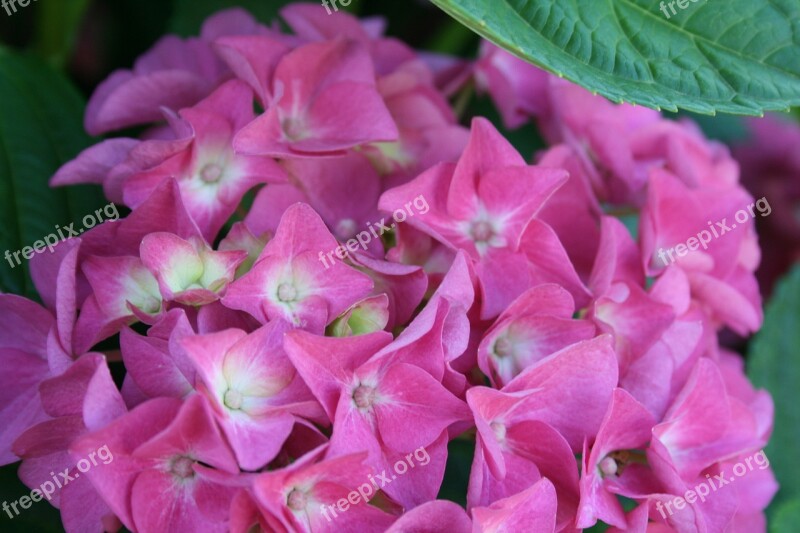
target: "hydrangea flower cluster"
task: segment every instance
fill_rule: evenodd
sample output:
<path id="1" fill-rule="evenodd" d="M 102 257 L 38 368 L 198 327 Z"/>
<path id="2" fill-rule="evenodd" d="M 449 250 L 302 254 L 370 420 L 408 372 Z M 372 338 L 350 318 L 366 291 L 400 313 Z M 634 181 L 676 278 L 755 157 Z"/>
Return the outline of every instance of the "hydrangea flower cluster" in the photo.
<path id="1" fill-rule="evenodd" d="M 577 531 L 603 521 L 615 531 L 765 531 L 763 511 L 778 487 L 769 469 L 755 470 L 708 497 L 664 510 L 666 504 L 766 446 L 772 427 L 772 399 L 747 382 L 741 357 L 720 347 L 717 336 L 725 327 L 743 336 L 758 330 L 763 318 L 755 276 L 760 252 L 752 221 L 666 264 L 659 254 L 753 203 L 726 148 L 706 139 L 692 123 L 667 120 L 656 111 L 610 103 L 485 43 L 477 61 L 469 63 L 418 52 L 383 34 L 383 21 L 328 13 L 315 4 L 294 4 L 281 11 L 291 33 L 261 25 L 242 10 L 224 11 L 207 20 L 198 38 L 164 37 L 129 70 L 115 72 L 96 90 L 87 108 L 85 128 L 94 135 L 139 126 L 139 138 L 109 137 L 61 168 L 52 184 L 100 183 L 109 199 L 130 208 L 129 216 L 102 224 L 34 259 L 30 268 L 43 305 L 12 295 L 0 295 L 0 342 L 2 407 L 0 458 L 4 465 L 21 459 L 20 478 L 33 488 L 63 469 L 75 478 L 52 498 L 68 531 L 189 531 L 362 532 Z M 447 98 L 471 86 L 491 96 L 509 128 L 535 121 L 550 145 L 531 164 L 483 117 L 463 128 Z M 448 460 L 448 444 L 457 438 L 475 443 L 465 508 L 438 498 Z M 114 461 L 79 473 L 74 462 L 106 445 Z M 378 224 L 388 231 L 356 247 L 356 235 Z M 396 217 L 416 205 L 415 216 Z"/>

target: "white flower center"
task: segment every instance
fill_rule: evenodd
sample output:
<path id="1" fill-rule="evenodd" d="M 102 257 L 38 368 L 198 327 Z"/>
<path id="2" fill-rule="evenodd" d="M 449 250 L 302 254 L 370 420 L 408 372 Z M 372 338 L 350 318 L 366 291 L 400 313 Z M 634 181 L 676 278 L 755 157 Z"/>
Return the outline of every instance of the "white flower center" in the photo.
<path id="1" fill-rule="evenodd" d="M 470 231 L 471 236 L 475 242 L 488 242 L 494 235 L 494 230 L 489 222 L 485 221 L 477 221 L 472 224 Z"/>
<path id="2" fill-rule="evenodd" d="M 372 406 L 375 395 L 375 388 L 363 385 L 359 385 L 353 393 L 353 400 L 357 407 L 361 409 L 366 409 Z"/>
<path id="3" fill-rule="evenodd" d="M 306 508 L 308 501 L 307 497 L 304 492 L 297 489 L 293 489 L 289 494 L 287 498 L 287 506 L 294 511 L 300 511 Z"/>
<path id="4" fill-rule="evenodd" d="M 490 426 L 496 437 L 498 441 L 502 441 L 505 439 L 507 430 L 506 426 L 500 422 L 491 422 Z"/>
<path id="5" fill-rule="evenodd" d="M 172 461 L 170 468 L 170 472 L 175 476 L 181 479 L 187 479 L 194 476 L 194 472 L 193 468 L 194 460 L 187 456 L 179 456 Z"/>
<path id="6" fill-rule="evenodd" d="M 494 345 L 494 351 L 495 355 L 501 358 L 511 355 L 513 350 L 513 344 L 507 337 L 501 337 L 497 339 Z"/>
<path id="7" fill-rule="evenodd" d="M 336 233 L 338 238 L 343 240 L 347 239 L 351 237 L 355 234 L 357 228 L 357 224 L 355 220 L 348 218 L 339 221 L 336 227 Z"/>
<path id="8" fill-rule="evenodd" d="M 282 302 L 292 302 L 296 300 L 297 296 L 297 291 L 293 284 L 287 283 L 281 283 L 278 288 L 277 293 L 278 299 Z"/>
<path id="9" fill-rule="evenodd" d="M 207 183 L 214 183 L 218 182 L 221 177 L 223 173 L 223 169 L 217 164 L 212 163 L 204 166 L 200 172 L 200 176 L 203 181 Z"/>
<path id="10" fill-rule="evenodd" d="M 243 402 L 243 395 L 239 391 L 232 389 L 228 389 L 225 393 L 223 399 L 224 405 L 230 409 L 235 410 L 241 409 Z"/>
<path id="11" fill-rule="evenodd" d="M 601 472 L 605 476 L 616 475 L 618 467 L 616 460 L 609 456 L 606 456 L 599 464 L 599 468 Z"/>

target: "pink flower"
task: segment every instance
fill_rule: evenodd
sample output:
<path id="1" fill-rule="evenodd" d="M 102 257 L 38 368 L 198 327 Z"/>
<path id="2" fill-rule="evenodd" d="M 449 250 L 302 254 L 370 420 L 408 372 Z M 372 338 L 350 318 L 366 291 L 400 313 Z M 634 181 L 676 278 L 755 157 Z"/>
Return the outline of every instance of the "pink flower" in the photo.
<path id="1" fill-rule="evenodd" d="M 217 482 L 212 475 L 214 469 L 232 476 L 238 472 L 236 461 L 214 422 L 210 408 L 202 395 L 195 395 L 184 401 L 165 398 L 150 400 L 103 428 L 76 440 L 69 449 L 76 456 L 84 456 L 105 445 L 115 457 L 109 464 L 90 469 L 86 475 L 123 524 L 130 530 L 152 532 L 174 529 L 185 530 L 225 531 L 228 512 L 234 490 Z"/>
<path id="2" fill-rule="evenodd" d="M 488 505 L 497 500 L 517 493 L 529 486 L 532 480 L 546 477 L 555 484 L 559 497 L 559 526 L 573 521 L 578 505 L 578 472 L 574 457 L 585 440 L 594 438 L 601 425 L 603 414 L 612 396 L 612 390 L 617 380 L 617 364 L 608 335 L 570 346 L 542 360 L 525 370 L 499 391 L 483 387 L 472 387 L 467 393 L 467 399 L 479 430 L 468 495 L 470 506 Z"/>
<path id="3" fill-rule="evenodd" d="M 55 323 L 52 315 L 35 303 L 18 296 L 2 294 L 0 298 L 0 309 L 2 313 L 0 324 L 0 358 L 4 367 L 13 370 L 2 374 L 0 378 L 0 414 L 5 423 L 0 435 L 0 464 L 9 464 L 17 461 L 17 456 L 11 451 L 11 445 L 25 430 L 46 418 L 38 393 L 39 385 L 51 375 L 49 359 L 48 337 Z"/>
<path id="4" fill-rule="evenodd" d="M 651 180 L 647 202 L 641 216 L 642 256 L 648 273 L 658 273 L 669 264 L 675 263 L 687 273 L 693 297 L 704 304 L 715 322 L 724 324 L 741 334 L 757 330 L 764 318 L 757 283 L 752 274 L 760 260 L 752 218 L 747 211 L 748 206 L 754 206 L 751 197 L 741 188 L 689 188 L 667 172 L 655 171 Z M 741 213 L 747 215 L 742 222 Z"/>
<path id="5" fill-rule="evenodd" d="M 102 428 L 126 413 L 127 409 L 114 383 L 105 360 L 101 355 L 89 353 L 82 356 L 64 372 L 41 383 L 39 387 L 41 402 L 48 419 L 31 427 L 14 442 L 14 452 L 23 459 L 19 472 L 20 479 L 32 488 L 40 487 L 54 476 L 50 472 L 59 472 L 58 481 L 47 499 L 61 510 L 62 521 L 68 530 L 97 530 L 101 527 L 112 529 L 120 525 L 111 509 L 86 476 L 80 477 L 85 470 L 75 461 L 85 461 L 89 468 L 103 468 L 109 459 L 113 460 L 113 452 L 107 448 L 100 454 L 101 463 L 97 456 L 102 444 L 80 456 L 71 456 L 69 450 L 71 443 L 79 437 Z"/>
<path id="6" fill-rule="evenodd" d="M 582 320 L 571 320 L 575 311 L 572 297 L 564 289 L 551 284 L 538 286 L 525 292 L 510 305 L 498 318 L 484 336 L 478 349 L 478 362 L 481 369 L 497 387 L 502 387 L 523 371 L 549 355 L 580 341 L 592 338 L 595 334 L 595 327 L 589 322 Z"/>
<path id="7" fill-rule="evenodd" d="M 194 391 L 196 379 L 196 371 L 184 351 L 179 349 L 179 341 L 184 337 L 195 334 L 183 309 L 173 309 L 163 315 L 147 332 L 147 336 L 139 335 L 129 328 L 122 329 L 120 336 L 120 346 L 123 360 L 127 372 L 123 392 L 135 389 L 144 399 L 164 397 L 184 398 Z"/>
<path id="8" fill-rule="evenodd" d="M 275 458 L 294 425 L 295 415 L 324 420 L 324 415 L 282 349 L 283 336 L 290 329 L 287 323 L 275 321 L 249 334 L 241 330 L 229 329 L 216 333 L 182 338 L 181 343 L 197 370 L 199 381 L 198 388 L 209 400 L 214 409 L 214 415 L 233 450 L 243 470 L 257 470 Z"/>
<path id="9" fill-rule="evenodd" d="M 483 119 L 475 119 L 470 141 L 458 164 L 442 163 L 425 172 L 413 181 L 384 193 L 379 204 L 382 209 L 390 211 L 400 208 L 420 192 L 431 205 L 430 212 L 423 217 L 410 218 L 407 222 L 451 248 L 465 250 L 475 263 L 483 300 L 481 317 L 486 319 L 496 316 L 517 296 L 535 284 L 549 281 L 558 282 L 584 297 L 583 287 L 552 229 L 533 219 L 547 200 L 567 178 L 565 171 L 526 165 L 522 158 L 491 124 Z"/>
<path id="10" fill-rule="evenodd" d="M 581 484 L 581 501 L 576 525 L 581 528 L 591 527 L 599 519 L 608 524 L 624 529 L 627 524 L 622 507 L 617 498 L 617 494 L 626 494 L 625 482 L 636 483 L 637 477 L 646 479 L 648 474 L 641 472 L 643 455 L 642 451 L 649 442 L 655 421 L 651 414 L 628 393 L 618 388 L 614 392 L 605 417 L 595 440 L 590 450 L 584 445 Z M 628 491 L 627 496 L 635 495 Z"/>
<path id="11" fill-rule="evenodd" d="M 405 513 L 388 529 L 385 533 L 397 533 L 429 531 L 433 533 L 469 533 L 473 531 L 472 522 L 462 507 L 452 502 L 444 500 L 434 500 L 421 505 Z"/>
<path id="12" fill-rule="evenodd" d="M 311 532 L 321 531 L 330 532 L 347 530 L 371 532 L 383 532 L 392 521 L 392 516 L 365 501 L 376 491 L 370 480 L 372 470 L 364 464 L 364 453 L 326 459 L 315 463 L 310 462 L 317 453 L 311 452 L 303 460 L 284 469 L 259 475 L 253 482 L 253 492 L 259 505 L 268 515 L 267 522 L 273 522 L 275 530 Z"/>
<path id="13" fill-rule="evenodd" d="M 265 30 L 245 10 L 233 9 L 217 14 L 206 21 L 200 38 L 181 39 L 175 36 L 167 36 L 158 41 L 151 49 L 137 60 L 133 70 L 117 70 L 97 88 L 89 102 L 86 113 L 85 126 L 89 134 L 96 135 L 130 126 L 162 120 L 161 107 L 175 110 L 193 105 L 206 96 L 230 74 L 213 52 L 209 43 L 225 33 L 258 33 Z"/>
<path id="14" fill-rule="evenodd" d="M 165 37 L 129 71 L 117 71 L 95 91 L 85 119 L 91 133 L 149 125 L 138 138 L 111 138 L 85 150 L 52 177 L 52 185 L 96 184 L 131 213 L 77 234 L 30 260 L 30 275 L 42 304 L 0 293 L 0 416 L 0 465 L 22 460 L 18 476 L 32 489 L 58 472 L 73 478 L 51 496 L 67 531 L 160 531 L 383 532 L 575 531 L 609 525 L 609 531 L 765 531 L 765 510 L 778 488 L 765 456 L 735 487 L 677 507 L 674 499 L 758 456 L 773 432 L 773 400 L 747 380 L 742 358 L 723 347 L 723 327 L 747 335 L 762 325 L 761 301 L 754 275 L 760 259 L 753 200 L 738 183 L 738 169 L 724 146 L 708 140 L 692 122 L 668 120 L 652 110 L 608 102 L 484 42 L 477 62 L 419 52 L 385 34 L 386 20 L 328 12 L 314 4 L 293 4 L 280 10 L 286 25 L 261 26 L 242 9 L 224 11 L 207 20 L 198 38 Z M 535 119 L 548 145 L 529 162 L 487 119 L 473 116 L 470 130 L 460 126 L 471 75 L 478 91 L 488 93 L 509 128 Z M 474 443 L 465 507 L 439 498 L 453 496 L 453 480 L 467 478 L 457 453 Z M 760 148 L 779 162 L 788 144 Z M 80 467 L 103 449 L 109 460 Z"/>
<path id="15" fill-rule="evenodd" d="M 474 508 L 472 512 L 475 520 L 475 530 L 484 531 L 494 531 L 498 530 L 513 531 L 525 529 L 545 533 L 555 533 L 556 529 L 556 492 L 552 484 L 544 477 L 525 490 L 521 491 L 514 495 L 495 502 L 487 507 Z"/>
<path id="16" fill-rule="evenodd" d="M 322 218 L 331 232 L 338 241 L 345 243 L 365 231 L 369 239 L 366 249 L 378 257 L 383 256 L 383 244 L 368 231 L 369 227 L 382 221 L 376 205 L 381 191 L 381 179 L 370 163 L 368 158 L 358 152 L 350 152 L 346 156 L 330 159 L 299 159 L 286 161 L 284 165 L 291 180 L 291 184 L 263 188 L 256 197 L 251 211 L 245 221 L 253 232 L 274 231 L 281 216 L 287 208 L 298 201 L 309 204 Z M 346 181 L 351 184 L 352 188 L 341 186 Z M 356 189 L 359 194 L 351 194 Z M 325 261 L 332 261 L 329 256 Z"/>
<path id="17" fill-rule="evenodd" d="M 334 41 L 306 44 L 285 55 L 275 69 L 269 105 L 263 114 L 240 132 L 235 141 L 236 151 L 244 154 L 280 157 L 298 157 L 336 153 L 358 145 L 376 141 L 390 141 L 397 138 L 397 129 L 375 87 L 375 76 L 372 63 L 366 51 L 355 42 L 338 39 Z"/>
<path id="18" fill-rule="evenodd" d="M 704 357 L 697 362 L 688 381 L 660 423 L 653 428 L 653 438 L 661 445 L 653 449 L 661 460 L 668 461 L 679 475 L 686 480 L 691 480 L 704 469 L 734 454 L 758 449 L 764 445 L 764 435 L 760 432 L 755 414 L 744 406 L 739 400 L 725 393 L 725 386 L 718 365 Z M 711 390 L 721 391 L 721 394 L 707 394 Z"/>
<path id="19" fill-rule="evenodd" d="M 267 158 L 248 156 L 234 153 L 232 142 L 237 132 L 253 121 L 252 93 L 242 82 L 232 81 L 223 85 L 212 94 L 194 107 L 181 110 L 178 116 L 171 119 L 177 141 L 150 140 L 144 142 L 133 150 L 129 156 L 132 165 L 138 167 L 121 180 L 125 204 L 136 207 L 142 204 L 162 181 L 173 176 L 177 179 L 185 205 L 205 237 L 212 240 L 237 207 L 246 191 L 260 183 L 285 181 L 285 174 L 275 162 Z"/>
<path id="20" fill-rule="evenodd" d="M 516 128 L 529 121 L 531 117 L 545 114 L 548 103 L 547 99 L 548 73 L 487 41 L 481 41 L 480 56 L 474 67 L 474 75 L 477 87 L 482 92 L 488 92 L 501 113 L 505 127 Z"/>
<path id="21" fill-rule="evenodd" d="M 246 311 L 262 322 L 281 318 L 297 326 L 320 332 L 339 315 L 370 292 L 372 284 L 368 277 L 354 269 L 338 261 L 326 268 L 319 258 L 323 253 L 337 248 L 337 244 L 318 215 L 306 204 L 296 204 L 287 210 L 283 216 L 274 237 L 266 246 L 251 271 L 232 284 L 222 301 L 225 306 Z"/>
<path id="22" fill-rule="evenodd" d="M 287 336 L 286 350 L 298 371 L 322 405 L 334 425 L 330 454 L 334 456 L 365 450 L 369 452 L 368 463 L 380 472 L 406 453 L 424 446 L 432 460 L 427 466 L 410 471 L 385 488 L 387 493 L 401 503 L 412 507 L 434 497 L 442 480 L 448 426 L 467 418 L 466 406 L 444 387 L 437 378 L 415 363 L 419 353 L 413 345 L 424 346 L 425 338 L 413 334 L 410 326 L 408 335 L 402 335 L 392 344 L 390 335 L 383 332 L 339 339 L 318 337 L 301 331 L 292 332 Z M 416 420 L 414 431 L 409 431 L 404 420 Z M 432 365 L 443 369 L 443 361 Z M 428 409 L 429 405 L 437 405 L 435 412 Z"/>
<path id="23" fill-rule="evenodd" d="M 169 233 L 151 233 L 143 239 L 141 247 L 142 262 L 157 280 L 161 296 L 166 301 L 173 301 L 187 305 L 203 305 L 215 301 L 233 279 L 237 268 L 247 255 L 243 251 L 213 251 L 201 238 L 196 237 L 188 241 Z"/>

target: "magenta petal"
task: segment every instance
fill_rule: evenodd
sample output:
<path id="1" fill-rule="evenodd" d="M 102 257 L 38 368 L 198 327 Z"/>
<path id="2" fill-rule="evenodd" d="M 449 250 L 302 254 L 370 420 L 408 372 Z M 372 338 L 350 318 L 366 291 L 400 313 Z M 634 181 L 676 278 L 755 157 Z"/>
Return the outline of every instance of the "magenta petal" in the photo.
<path id="1" fill-rule="evenodd" d="M 43 382 L 40 387 L 42 403 L 48 414 L 54 417 L 81 416 L 88 430 L 92 431 L 103 427 L 126 412 L 126 407 L 112 378 L 104 357 L 99 354 L 88 353 L 81 357 L 66 371 L 61 375 Z"/>
<path id="2" fill-rule="evenodd" d="M 79 238 L 60 242 L 52 253 L 34 256 L 31 262 L 31 276 L 43 300 L 47 306 L 55 311 L 57 326 L 57 334 L 61 349 L 71 355 L 73 343 L 73 332 L 76 320 L 78 292 L 77 267 L 81 241 Z"/>
<path id="3" fill-rule="evenodd" d="M 101 256 L 118 255 L 138 255 L 141 240 L 147 235 L 156 232 L 169 232 L 185 239 L 201 234 L 187 212 L 183 202 L 178 184 L 174 179 L 168 179 L 161 183 L 152 193 L 144 203 L 140 205 L 126 218 L 115 222 L 107 222 L 82 235 L 81 256 L 97 255 Z"/>
<path id="4" fill-rule="evenodd" d="M 52 315 L 45 309 L 37 304 L 20 296 L 5 294 L 0 294 L 0 315 L 4 318 L 0 323 L 0 347 L 38 355 L 45 360 L 47 356 L 47 339 L 48 333 L 54 322 Z"/>
<path id="5" fill-rule="evenodd" d="M 472 522 L 462 507 L 452 502 L 444 500 L 434 500 L 419 506 L 403 514 L 385 533 L 470 533 L 472 529 Z"/>
<path id="6" fill-rule="evenodd" d="M 122 330 L 120 337 L 120 345 L 128 375 L 146 397 L 169 397 L 182 398 L 194 389 L 170 352 L 168 340 L 141 336 L 126 328 Z"/>
<path id="7" fill-rule="evenodd" d="M 642 404 L 638 403 L 631 395 L 622 389 L 616 388 L 607 413 L 589 456 L 584 451 L 583 474 L 581 480 L 581 498 L 580 509 L 577 519 L 577 526 L 584 528 L 591 527 L 598 520 L 621 528 L 626 526 L 624 512 L 615 494 L 609 491 L 609 483 L 615 483 L 615 477 L 611 477 L 605 482 L 598 465 L 609 453 L 620 450 L 643 449 L 648 443 L 655 420 Z"/>
<path id="8" fill-rule="evenodd" d="M 104 141 L 89 148 L 80 153 L 75 159 L 62 166 L 50 181 L 51 186 L 58 186 L 85 183 L 103 184 L 112 168 L 125 160 L 132 149 L 139 144 L 140 140 L 125 138 L 115 138 Z"/>
<path id="9" fill-rule="evenodd" d="M 266 27 L 261 25 L 246 9 L 235 7 L 218 11 L 207 18 L 203 23 L 200 34 L 203 40 L 212 41 L 218 38 L 230 35 L 247 35 L 264 33 L 269 31 Z"/>
<path id="10" fill-rule="evenodd" d="M 290 359 L 323 407 L 331 420 L 333 420 L 342 387 L 352 381 L 356 369 L 382 348 L 388 344 L 392 336 L 385 332 L 377 332 L 365 335 L 343 338 L 322 337 L 299 331 L 293 331 L 286 336 L 285 349 Z"/>
<path id="11" fill-rule="evenodd" d="M 576 452 L 581 449 L 585 438 L 592 438 L 599 428 L 618 379 L 617 359 L 611 345 L 611 336 L 604 335 L 591 340 L 581 342 L 566 348 L 528 368 L 515 378 L 503 389 L 504 393 L 527 393 L 515 411 L 521 417 L 543 421 L 557 429 L 567 440 Z"/>
<path id="12" fill-rule="evenodd" d="M 441 488 L 448 454 L 447 450 L 448 436 L 447 432 L 443 432 L 434 442 L 424 446 L 417 447 L 412 453 L 406 452 L 391 452 L 384 449 L 384 456 L 380 468 L 386 467 L 386 472 L 402 470 L 398 462 L 406 463 L 409 467 L 407 471 L 393 479 L 391 485 L 387 485 L 383 490 L 395 501 L 402 505 L 407 510 L 435 499 Z"/>
<path id="13" fill-rule="evenodd" d="M 523 292 L 534 285 L 529 269 L 529 260 L 522 254 L 508 250 L 491 251 L 476 268 L 480 283 L 483 303 L 481 311 L 481 318 L 487 320 L 497 316 L 501 312 Z"/>
<path id="14" fill-rule="evenodd" d="M 122 525 L 100 495 L 91 484 L 88 478 L 73 479 L 74 480 L 62 488 L 59 502 L 63 524 L 66 531 L 107 531 L 121 528 Z"/>
<path id="15" fill-rule="evenodd" d="M 571 293 L 578 308 L 583 307 L 589 303 L 589 291 L 580 279 L 565 250 L 552 228 L 537 220 L 533 220 L 526 228 L 519 247 L 527 256 L 531 264 L 532 277 L 538 283 L 555 283 L 561 285 Z"/>
<path id="16" fill-rule="evenodd" d="M 280 10 L 281 16 L 295 33 L 305 39 L 322 41 L 331 39 L 341 35 L 355 40 L 368 40 L 370 36 L 362 25 L 366 25 L 368 21 L 359 19 L 343 11 L 329 14 L 323 10 L 316 9 L 317 6 L 299 2 L 289 4 Z"/>
<path id="17" fill-rule="evenodd" d="M 47 418 L 42 406 L 38 391 L 39 384 L 45 379 L 48 373 L 48 366 L 46 362 L 35 355 L 15 350 L 0 349 L 0 359 L 4 368 L 13 368 L 15 372 L 4 373 L 0 380 L 0 416 L 5 423 L 0 433 L 0 464 L 4 465 L 15 462 L 19 459 L 12 451 L 12 444 L 27 430 Z"/>
<path id="18" fill-rule="evenodd" d="M 476 508 L 472 510 L 475 526 L 474 531 L 532 531 L 544 533 L 555 533 L 557 499 L 554 487 L 547 479 L 542 479 L 527 489 L 513 496 L 498 501 L 487 507 Z"/>
<path id="19" fill-rule="evenodd" d="M 108 446 L 113 458 L 101 468 L 90 469 L 87 474 L 95 487 L 114 512 L 129 529 L 135 528 L 130 508 L 130 491 L 138 474 L 149 462 L 144 459 L 130 457 L 138 446 L 155 436 L 159 432 L 176 416 L 180 406 L 180 401 L 173 399 L 157 399 L 144 403 L 99 431 L 80 437 L 71 445 L 70 450 L 73 455 L 85 457 L 90 453 L 104 446 Z"/>
<path id="20" fill-rule="evenodd" d="M 580 496 L 578 472 L 570 446 L 560 433 L 545 423 L 534 421 L 523 421 L 507 429 L 508 445 L 516 456 L 535 465 L 540 475 L 553 483 L 558 497 L 557 522 L 559 528 L 572 524 L 577 511 Z M 509 469 L 513 469 L 517 465 L 509 465 Z"/>
<path id="21" fill-rule="evenodd" d="M 416 367 L 405 364 L 395 364 L 390 367 L 382 378 L 379 387 L 380 399 L 376 406 L 376 414 L 381 437 L 386 445 L 397 451 L 408 451 L 430 443 L 445 429 L 452 423 L 466 419 L 469 415 L 466 405 L 455 397 L 427 373 Z M 416 421 L 412 432 L 405 421 L 412 419 Z M 429 407 L 433 405 L 438 406 L 434 412 Z"/>
<path id="22" fill-rule="evenodd" d="M 203 489 L 206 482 L 198 480 L 192 488 L 177 487 L 169 475 L 151 470 L 138 475 L 131 489 L 131 507 L 137 531 L 147 532 L 170 531 L 203 531 L 223 533 L 228 530 L 224 521 L 213 522 L 202 513 L 195 498 L 194 494 Z M 216 485 L 214 489 L 218 498 L 230 500 L 233 495 L 233 489 Z"/>
<path id="23" fill-rule="evenodd" d="M 238 77 L 246 82 L 254 90 L 265 106 L 271 101 L 272 97 L 270 86 L 270 82 L 275 69 L 280 59 L 291 49 L 283 43 L 271 37 L 250 35 L 223 37 L 214 42 L 214 47 L 218 54 Z"/>
<path id="24" fill-rule="evenodd" d="M 190 72 L 174 70 L 166 70 L 139 77 L 123 72 L 118 72 L 99 86 L 87 109 L 86 130 L 95 135 L 141 123 L 160 120 L 162 106 L 174 109 L 179 109 L 195 103 L 208 93 L 211 88 L 207 81 Z M 105 98 L 101 100 L 96 99 L 101 94 Z"/>
<path id="25" fill-rule="evenodd" d="M 11 451 L 11 445 L 25 430 L 44 419 L 45 415 L 38 394 L 39 384 L 49 376 L 47 338 L 53 324 L 53 318 L 46 310 L 35 303 L 18 296 L 2 294 L 0 298 L 0 315 L 3 319 L 0 323 L 0 359 L 4 368 L 14 369 L 14 372 L 4 372 L 0 378 L 0 415 L 6 423 L 0 433 L 0 464 L 7 464 L 16 461 L 17 457 Z"/>
<path id="26" fill-rule="evenodd" d="M 448 200 L 448 211 L 457 215 L 464 214 L 465 206 L 457 206 L 458 199 L 469 198 L 477 195 L 478 178 L 490 171 L 508 167 L 526 167 L 526 162 L 514 148 L 487 119 L 480 117 L 473 119 L 469 142 L 455 170 L 453 183 Z"/>

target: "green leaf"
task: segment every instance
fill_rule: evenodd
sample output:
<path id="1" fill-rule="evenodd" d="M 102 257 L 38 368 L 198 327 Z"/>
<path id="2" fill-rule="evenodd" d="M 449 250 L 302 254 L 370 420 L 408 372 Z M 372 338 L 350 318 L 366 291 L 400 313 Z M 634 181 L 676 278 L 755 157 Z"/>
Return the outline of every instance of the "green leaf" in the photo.
<path id="1" fill-rule="evenodd" d="M 800 383 L 800 359 L 797 352 L 800 341 L 800 266 L 798 266 L 778 284 L 773 297 L 767 307 L 763 329 L 754 338 L 748 355 L 749 375 L 755 386 L 768 389 L 773 396 L 775 407 L 774 433 L 765 451 L 781 487 L 773 504 L 800 497 L 800 479 L 797 475 L 800 470 L 800 456 L 796 452 L 796 446 L 800 439 L 800 409 L 797 409 L 798 387 Z"/>
<path id="2" fill-rule="evenodd" d="M 800 497 L 783 504 L 775 510 L 774 519 L 771 521 L 769 529 L 771 533 L 783 533 L 796 531 L 800 520 Z"/>
<path id="3" fill-rule="evenodd" d="M 262 23 L 268 24 L 277 18 L 280 10 L 294 0 L 176 0 L 173 16 L 170 25 L 171 31 L 183 36 L 190 36 L 199 34 L 202 24 L 207 17 L 221 10 L 237 7 L 246 9 Z M 320 3 L 320 9 L 325 9 Z"/>
<path id="4" fill-rule="evenodd" d="M 29 277 L 27 261 L 23 260 L 20 266 L 7 260 L 4 252 L 14 253 L 54 232 L 56 226 L 64 226 L 73 223 L 80 228 L 82 217 L 93 212 L 95 208 L 105 204 L 99 186 L 72 187 L 68 189 L 50 189 L 47 182 L 57 169 L 91 143 L 82 126 L 84 102 L 72 85 L 58 73 L 37 59 L 15 55 L 0 47 L 0 256 L 0 291 L 36 296 Z"/>
<path id="5" fill-rule="evenodd" d="M 618 102 L 625 101 L 674 111 L 680 108 L 711 115 L 717 111 L 756 115 L 765 110 L 784 110 L 800 103 L 800 3 L 795 0 L 735 0 L 698 2 L 681 0 L 689 5 L 668 18 L 660 11 L 660 0 L 432 0 L 435 4 L 478 33 L 518 56 Z M 670 0 L 665 5 L 678 3 Z"/>

